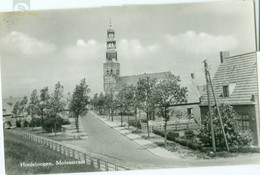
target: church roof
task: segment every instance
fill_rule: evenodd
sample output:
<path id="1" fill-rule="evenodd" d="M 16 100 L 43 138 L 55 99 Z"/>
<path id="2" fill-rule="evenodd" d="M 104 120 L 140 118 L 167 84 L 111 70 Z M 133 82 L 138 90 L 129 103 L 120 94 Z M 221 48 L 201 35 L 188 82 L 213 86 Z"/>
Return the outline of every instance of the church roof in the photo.
<path id="1" fill-rule="evenodd" d="M 149 78 L 154 79 L 160 80 L 168 78 L 173 75 L 169 71 L 167 72 L 151 73 L 142 74 L 136 75 L 126 76 L 122 76 L 118 77 L 117 82 L 117 84 L 116 89 L 120 89 L 124 86 L 122 85 L 136 85 L 139 80 L 139 79 L 143 79 L 146 78 L 146 74 Z"/>
<path id="2" fill-rule="evenodd" d="M 217 100 L 224 100 L 229 102 L 231 104 L 236 105 L 255 104 L 254 100 L 252 99 L 252 95 L 258 95 L 257 84 L 257 56 L 256 52 L 251 52 L 253 53 L 249 53 L 233 56 L 228 57 L 224 59 L 223 63 L 221 63 L 212 81 L 215 93 Z M 223 97 L 223 86 L 230 86 L 229 93 L 229 97 Z M 208 105 L 207 96 L 205 92 L 202 97 L 202 101 L 201 105 Z M 213 104 L 214 100 L 212 95 L 212 91 L 210 91 L 210 98 Z"/>
<path id="3" fill-rule="evenodd" d="M 142 74 L 129 76 L 124 76 L 118 77 L 116 86 L 116 90 L 118 90 L 122 89 L 123 85 L 136 85 L 139 80 L 139 79 L 143 79 L 146 78 L 146 74 L 149 78 L 154 79 L 161 80 L 169 78 L 170 78 L 174 75 L 169 71 L 165 72 L 153 73 Z M 200 101 L 200 97 L 201 95 L 195 80 L 190 77 L 184 77 L 186 78 L 181 78 L 180 85 L 184 87 L 187 87 L 188 91 L 187 96 L 188 103 L 199 103 Z"/>

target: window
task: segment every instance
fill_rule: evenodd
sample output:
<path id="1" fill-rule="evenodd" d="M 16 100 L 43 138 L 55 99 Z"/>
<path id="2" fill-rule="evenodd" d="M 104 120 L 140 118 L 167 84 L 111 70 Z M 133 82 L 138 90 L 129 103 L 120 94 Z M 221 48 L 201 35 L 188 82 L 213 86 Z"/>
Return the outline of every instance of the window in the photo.
<path id="1" fill-rule="evenodd" d="M 111 71 L 111 74 L 113 74 L 113 70 L 111 69 L 110 73 Z"/>
<path id="2" fill-rule="evenodd" d="M 187 117 L 190 118 L 192 117 L 192 108 L 187 108 Z"/>
<path id="3" fill-rule="evenodd" d="M 113 33 L 109 33 L 109 38 L 113 38 L 114 36 L 114 34 Z"/>
<path id="4" fill-rule="evenodd" d="M 227 86 L 223 86 L 223 97 L 229 97 L 229 87 Z"/>
<path id="5" fill-rule="evenodd" d="M 107 75 L 109 75 L 109 70 L 107 70 Z"/>
<path id="6" fill-rule="evenodd" d="M 240 114 L 237 120 L 239 129 L 242 130 L 246 130 L 250 129 L 249 115 L 245 114 L 241 115 Z"/>

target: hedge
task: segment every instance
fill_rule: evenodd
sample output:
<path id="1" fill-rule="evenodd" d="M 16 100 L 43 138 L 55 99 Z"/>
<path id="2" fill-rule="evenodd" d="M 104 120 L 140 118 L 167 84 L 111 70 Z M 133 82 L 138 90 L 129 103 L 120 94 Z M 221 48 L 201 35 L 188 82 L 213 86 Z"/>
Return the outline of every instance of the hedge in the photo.
<path id="1" fill-rule="evenodd" d="M 167 136 L 167 140 L 173 141 L 180 144 L 184 146 L 186 146 L 194 150 L 199 150 L 203 152 L 208 152 L 212 151 L 212 148 L 210 147 L 205 147 L 197 143 L 195 143 L 187 139 L 179 138 L 179 134 L 175 132 L 171 131 L 169 131 Z M 260 153 L 260 148 L 255 146 L 256 147 L 252 147 L 246 146 L 248 147 L 230 147 L 230 152 L 250 153 Z M 153 132 L 154 134 L 159 135 L 163 137 L 165 136 L 164 131 L 160 129 L 155 129 L 154 127 Z M 217 148 L 217 151 L 223 151 L 226 149 L 224 148 Z"/>

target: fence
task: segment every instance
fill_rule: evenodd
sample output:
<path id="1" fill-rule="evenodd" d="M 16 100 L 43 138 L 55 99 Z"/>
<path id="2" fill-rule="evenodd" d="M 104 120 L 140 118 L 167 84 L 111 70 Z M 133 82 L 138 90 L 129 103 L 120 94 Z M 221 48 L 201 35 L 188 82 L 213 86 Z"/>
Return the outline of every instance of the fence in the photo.
<path id="1" fill-rule="evenodd" d="M 179 131 L 190 130 L 188 129 L 192 130 L 195 130 L 200 128 L 198 124 L 192 121 L 193 122 L 182 122 L 168 121 L 167 124 L 167 130 L 170 131 L 170 130 L 173 131 Z M 163 129 L 164 127 L 164 122 L 156 122 L 152 121 L 149 125 L 153 128 L 158 128 Z M 147 128 L 147 124 L 146 123 L 142 123 L 142 128 Z"/>
<path id="2" fill-rule="evenodd" d="M 85 161 L 86 166 L 87 165 L 90 165 L 102 171 L 120 171 L 129 170 L 129 169 L 119 165 L 93 156 L 88 153 L 84 153 L 74 149 L 67 147 L 56 142 L 45 138 L 28 133 L 24 132 L 17 132 L 13 130 L 10 130 L 11 133 L 21 136 L 36 143 L 40 144 L 60 153 L 66 156 L 74 158 L 80 161 Z"/>

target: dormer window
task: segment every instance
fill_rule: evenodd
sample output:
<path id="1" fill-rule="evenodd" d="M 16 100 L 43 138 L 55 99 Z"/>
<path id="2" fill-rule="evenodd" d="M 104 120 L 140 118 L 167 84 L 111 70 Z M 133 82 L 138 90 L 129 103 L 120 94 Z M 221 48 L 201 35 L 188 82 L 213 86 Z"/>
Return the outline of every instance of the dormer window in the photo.
<path id="1" fill-rule="evenodd" d="M 228 85 L 224 86 L 223 87 L 223 97 L 229 97 L 229 89 Z"/>

